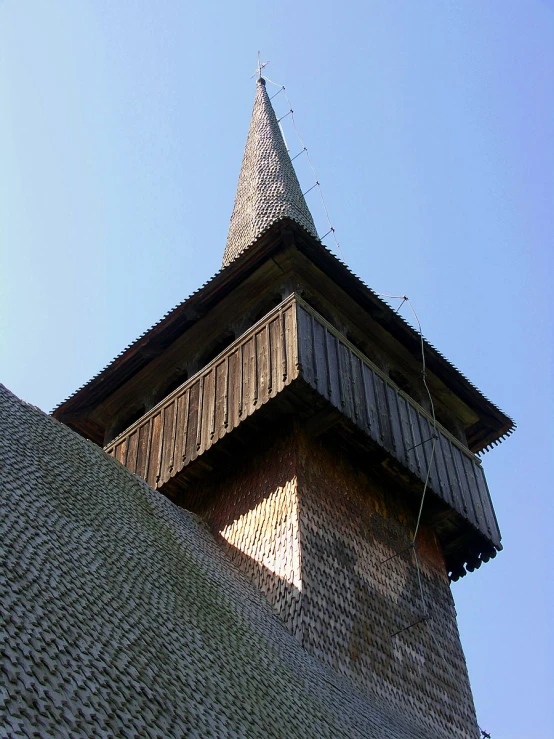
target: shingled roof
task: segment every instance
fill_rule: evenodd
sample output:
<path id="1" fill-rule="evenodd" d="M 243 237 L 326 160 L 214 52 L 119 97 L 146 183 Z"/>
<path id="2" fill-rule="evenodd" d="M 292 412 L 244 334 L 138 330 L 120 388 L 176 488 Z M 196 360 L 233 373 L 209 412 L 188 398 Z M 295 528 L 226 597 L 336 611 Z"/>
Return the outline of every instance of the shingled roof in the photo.
<path id="1" fill-rule="evenodd" d="M 317 239 L 316 228 L 302 192 L 267 92 L 264 78 L 259 78 L 257 84 L 257 91 L 234 204 L 223 260 L 224 267 L 251 245 L 275 222 L 287 217 L 299 224 L 309 233 Z"/>
<path id="2" fill-rule="evenodd" d="M 296 737 L 373 737 L 392 739 L 422 739 L 427 734 L 379 704 L 361 696 L 352 684 L 308 655 L 279 621 L 261 595 L 236 570 L 199 519 L 171 503 L 97 447 L 38 410 L 22 402 L 0 385 L 0 423 L 7 432 L 0 436 L 1 519 L 0 538 L 6 577 L 0 586 L 6 637 L 3 646 L 4 693 L 0 693 L 0 732 L 1 736 Z"/>

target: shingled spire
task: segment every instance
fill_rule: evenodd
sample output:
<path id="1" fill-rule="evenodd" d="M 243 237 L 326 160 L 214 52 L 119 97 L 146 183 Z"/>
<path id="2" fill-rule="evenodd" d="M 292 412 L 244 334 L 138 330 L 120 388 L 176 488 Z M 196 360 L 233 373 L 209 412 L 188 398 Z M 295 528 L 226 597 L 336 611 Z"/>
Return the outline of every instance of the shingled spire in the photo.
<path id="1" fill-rule="evenodd" d="M 256 96 L 233 209 L 223 261 L 224 268 L 253 243 L 270 225 L 283 218 L 289 218 L 302 226 L 309 233 L 317 238 L 316 228 L 302 192 L 265 86 L 265 80 L 260 77 L 257 82 Z"/>

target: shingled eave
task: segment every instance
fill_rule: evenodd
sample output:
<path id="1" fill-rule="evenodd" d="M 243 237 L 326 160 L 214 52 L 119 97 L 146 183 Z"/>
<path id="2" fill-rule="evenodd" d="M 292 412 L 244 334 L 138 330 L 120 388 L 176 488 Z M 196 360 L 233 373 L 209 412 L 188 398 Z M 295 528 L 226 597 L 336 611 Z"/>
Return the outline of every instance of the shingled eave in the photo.
<path id="1" fill-rule="evenodd" d="M 242 253 L 228 265 L 222 268 L 193 293 L 164 314 L 161 319 L 120 352 L 115 358 L 95 375 L 55 407 L 50 414 L 63 421 L 63 415 L 77 408 L 88 408 L 94 401 L 99 402 L 117 389 L 130 377 L 163 352 L 176 338 L 193 325 L 215 304 L 234 289 L 256 269 L 268 251 L 275 247 L 274 241 L 279 238 L 279 229 L 275 228 L 275 224 L 271 224 L 248 251 Z"/>
<path id="2" fill-rule="evenodd" d="M 300 235 L 296 246 L 325 273 L 329 276 L 372 315 L 387 331 L 416 356 L 421 356 L 421 341 L 419 333 L 385 301 L 381 298 L 339 258 L 320 242 Z M 498 407 L 430 342 L 423 337 L 427 367 L 435 374 L 457 395 L 471 407 L 476 408 L 482 416 L 486 417 L 497 426 L 470 447 L 475 454 L 487 451 L 511 435 L 517 427 L 516 423 Z"/>
<path id="3" fill-rule="evenodd" d="M 70 420 L 72 413 L 79 412 L 109 396 L 129 378 L 158 356 L 180 335 L 204 315 L 211 307 L 239 285 L 267 258 L 283 246 L 282 229 L 293 229 L 295 246 L 364 308 L 389 332 L 414 354 L 420 353 L 420 338 L 418 332 L 398 314 L 324 245 L 293 220 L 285 218 L 270 224 L 254 242 L 187 298 L 165 314 L 160 320 L 129 345 L 95 376 L 53 409 L 52 414 L 61 421 Z M 451 363 L 431 343 L 424 339 L 427 365 L 446 385 L 466 403 L 491 419 L 496 427 L 470 448 L 476 453 L 488 450 L 513 433 L 516 427 L 514 421 L 488 399 L 466 376 Z"/>

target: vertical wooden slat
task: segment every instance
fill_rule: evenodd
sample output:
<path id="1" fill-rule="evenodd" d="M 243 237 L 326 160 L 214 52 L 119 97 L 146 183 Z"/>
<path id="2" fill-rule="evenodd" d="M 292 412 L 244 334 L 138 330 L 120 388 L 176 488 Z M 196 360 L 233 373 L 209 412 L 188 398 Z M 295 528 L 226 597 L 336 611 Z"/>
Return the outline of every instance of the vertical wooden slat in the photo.
<path id="1" fill-rule="evenodd" d="M 409 421 L 414 443 L 413 449 L 416 461 L 416 464 L 419 475 L 426 475 L 427 471 L 426 459 L 422 447 L 422 439 L 419 428 L 418 420 L 417 418 L 418 414 L 415 408 L 409 403 L 407 407 L 408 409 Z"/>
<path id="2" fill-rule="evenodd" d="M 386 384 L 387 405 L 388 405 L 394 453 L 398 460 L 407 466 L 406 459 L 406 448 L 403 442 L 402 428 L 401 423 L 397 400 L 397 392 L 390 385 Z"/>
<path id="3" fill-rule="evenodd" d="M 486 513 L 487 523 L 489 524 L 488 529 L 495 545 L 499 546 L 501 541 L 501 537 L 495 512 L 493 507 L 487 482 L 482 468 L 476 465 L 476 472 L 477 482 L 481 495 Z"/>
<path id="4" fill-rule="evenodd" d="M 440 484 L 440 491 L 444 500 L 450 505 L 453 505 L 452 489 L 446 467 L 446 463 L 441 440 L 442 435 L 438 429 L 436 431 L 435 456 L 436 466 Z M 431 430 L 434 430 L 431 424 Z"/>
<path id="5" fill-rule="evenodd" d="M 271 332 L 270 330 L 271 322 L 268 322 L 266 326 L 266 334 L 267 356 L 267 386 L 268 396 L 271 396 L 273 387 L 273 370 L 272 351 Z"/>
<path id="6" fill-rule="evenodd" d="M 476 463 L 472 463 L 472 466 L 476 489 L 476 493 L 479 497 L 480 505 L 487 532 L 489 533 L 489 536 L 493 537 L 493 521 L 492 510 L 489 510 L 490 498 L 488 495 L 484 495 L 484 493 L 489 491 L 480 483 L 484 481 L 484 476 L 480 467 Z"/>
<path id="7" fill-rule="evenodd" d="M 188 412 L 186 422 L 186 441 L 184 449 L 184 460 L 188 463 L 196 457 L 196 444 L 200 396 L 200 381 L 198 378 L 191 387 L 188 402 Z"/>
<path id="8" fill-rule="evenodd" d="M 379 417 L 375 392 L 374 379 L 374 373 L 370 367 L 364 364 L 362 370 L 362 380 L 363 380 L 366 409 L 370 435 L 375 441 L 380 441 L 382 433 L 380 427 Z"/>
<path id="9" fill-rule="evenodd" d="M 393 438 L 386 397 L 385 384 L 383 380 L 373 372 L 376 399 L 381 429 L 383 446 L 389 451 L 393 451 Z"/>
<path id="10" fill-rule="evenodd" d="M 282 376 L 283 382 L 286 382 L 288 378 L 288 360 L 287 355 L 286 330 L 286 321 L 285 312 L 284 310 L 281 312 L 279 325 L 280 325 L 281 340 L 280 342 L 281 346 L 282 368 Z"/>
<path id="11" fill-rule="evenodd" d="M 213 444 L 225 434 L 225 408 L 227 392 L 227 359 L 223 359 L 214 369 L 215 395 L 214 409 L 212 427 L 210 433 Z"/>
<path id="12" fill-rule="evenodd" d="M 315 317 L 312 315 L 310 315 L 309 329 L 311 344 L 310 349 L 313 380 L 315 387 L 318 388 L 319 380 L 318 375 L 318 371 L 316 349 L 315 327 L 316 321 Z"/>
<path id="13" fill-rule="evenodd" d="M 269 327 L 272 362 L 271 366 L 272 374 L 272 394 L 277 394 L 283 387 L 282 369 L 281 346 L 280 342 L 281 332 L 280 327 L 282 321 L 280 313 L 269 323 Z"/>
<path id="14" fill-rule="evenodd" d="M 165 419 L 165 410 L 163 407 L 159 413 L 161 429 L 157 447 L 157 460 L 154 472 L 154 482 L 153 487 L 158 487 L 160 481 L 162 468 L 162 461 L 164 449 L 164 437 L 166 428 Z"/>
<path id="15" fill-rule="evenodd" d="M 362 391 L 360 365 L 360 359 L 350 351 L 350 372 L 352 380 L 352 391 L 354 411 L 354 416 L 357 423 L 363 427 L 364 422 L 360 420 L 363 416 L 364 412 L 362 405 L 362 401 L 363 395 Z"/>
<path id="16" fill-rule="evenodd" d="M 256 332 L 251 339 L 252 353 L 252 367 L 251 371 L 252 395 L 252 404 L 254 407 L 258 404 L 259 394 L 259 348 L 258 333 Z"/>
<path id="17" fill-rule="evenodd" d="M 293 306 L 288 306 L 283 310 L 285 332 L 284 339 L 284 357 L 286 361 L 286 384 L 290 383 L 298 373 L 299 359 L 298 355 L 299 345 L 299 339 L 297 313 Z"/>
<path id="18" fill-rule="evenodd" d="M 430 486 L 436 493 L 440 495 L 441 491 L 436 462 L 436 457 L 433 451 L 433 442 L 434 430 L 431 424 L 425 416 L 418 414 L 418 418 L 421 437 L 423 442 L 421 446 L 425 455 L 426 465 L 426 469 L 429 469 L 429 482 Z"/>
<path id="19" fill-rule="evenodd" d="M 470 492 L 468 489 L 467 479 L 464 471 L 462 458 L 464 454 L 456 447 L 452 445 L 453 469 L 456 474 L 462 502 L 462 514 L 466 517 L 474 517 L 473 511 L 469 502 Z"/>
<path id="20" fill-rule="evenodd" d="M 343 389 L 343 377 L 341 372 L 340 359 L 340 343 L 336 336 L 330 334 L 331 343 L 330 344 L 330 358 L 332 363 L 334 374 L 334 378 L 338 390 L 336 398 L 336 405 L 341 411 L 343 408 L 345 403 Z"/>
<path id="21" fill-rule="evenodd" d="M 240 373 L 239 364 L 240 366 L 240 357 L 241 351 L 239 346 L 229 355 L 229 376 L 228 399 L 228 425 L 229 429 L 235 428 L 240 421 L 239 411 L 240 399 L 240 394 L 238 385 Z"/>
<path id="22" fill-rule="evenodd" d="M 138 430 L 136 429 L 130 434 L 129 438 L 126 457 L 125 464 L 130 471 L 136 473 L 137 469 L 138 447 Z"/>
<path id="23" fill-rule="evenodd" d="M 127 449 L 128 437 L 125 437 L 117 446 L 114 451 L 115 451 L 115 456 L 121 464 L 125 464 L 126 454 Z"/>
<path id="24" fill-rule="evenodd" d="M 164 436 L 162 458 L 160 473 L 160 483 L 163 484 L 170 478 L 174 460 L 175 448 L 176 422 L 177 404 L 178 400 L 175 398 L 164 409 L 165 420 L 164 421 Z"/>
<path id="25" fill-rule="evenodd" d="M 312 316 L 300 307 L 297 314 L 298 348 L 298 353 L 299 357 L 297 365 L 298 369 L 306 380 L 315 388 L 317 384 L 314 372 L 313 344 L 312 327 Z"/>
<path id="26" fill-rule="evenodd" d="M 145 470 L 145 479 L 151 487 L 155 487 L 155 482 L 158 466 L 158 460 L 160 440 L 161 424 L 161 415 L 158 411 L 151 419 L 149 424 L 150 428 L 147 462 Z"/>
<path id="27" fill-rule="evenodd" d="M 326 394 L 329 382 L 328 377 L 328 368 L 326 362 L 326 352 L 324 343 L 325 339 L 324 335 L 325 329 L 320 322 L 314 320 L 312 323 L 313 339 L 313 352 L 315 372 L 319 390 L 324 395 Z"/>
<path id="28" fill-rule="evenodd" d="M 471 486 L 471 482 L 468 476 L 465 463 L 465 455 L 460 452 L 458 459 L 458 464 L 457 469 L 461 479 L 464 492 L 464 499 L 466 507 L 466 516 L 477 528 L 479 519 L 473 496 L 473 492 Z"/>
<path id="29" fill-rule="evenodd" d="M 213 392 L 213 387 L 214 373 L 213 368 L 209 371 L 204 373 L 202 377 L 203 382 L 202 389 L 201 419 L 200 436 L 200 446 L 196 449 L 201 455 L 211 444 L 211 439 L 210 435 L 211 431 L 212 407 L 214 399 Z"/>
<path id="30" fill-rule="evenodd" d="M 355 418 L 353 392 L 353 383 L 349 349 L 340 341 L 338 342 L 339 362 L 339 368 L 341 379 L 343 411 L 351 420 L 355 422 Z"/>
<path id="31" fill-rule="evenodd" d="M 210 444 L 213 441 L 216 429 L 217 404 L 218 396 L 221 397 L 221 393 L 218 392 L 219 389 L 218 384 L 218 371 L 219 365 L 215 365 L 212 371 L 213 383 L 211 391 L 210 411 L 211 415 L 210 422 Z"/>
<path id="32" fill-rule="evenodd" d="M 195 442 L 196 452 L 200 451 L 201 443 L 201 439 L 203 419 L 204 390 L 204 377 L 205 376 L 201 375 L 198 382 L 199 391 L 196 424 L 196 435 Z"/>
<path id="33" fill-rule="evenodd" d="M 239 371 L 237 376 L 238 388 L 239 392 L 238 397 L 238 414 L 239 418 L 243 416 L 244 396 L 244 347 L 241 342 L 239 349 Z"/>
<path id="34" fill-rule="evenodd" d="M 477 481 L 475 477 L 474 464 L 466 455 L 463 455 L 463 462 L 471 493 L 471 498 L 476 517 L 477 527 L 482 531 L 486 531 L 486 524 L 481 500 L 478 491 Z"/>
<path id="35" fill-rule="evenodd" d="M 463 513 L 463 505 L 459 482 L 454 465 L 452 449 L 452 442 L 442 434 L 439 434 L 439 441 L 444 460 L 446 473 L 450 491 L 450 498 L 452 507 L 460 513 Z"/>
<path id="36" fill-rule="evenodd" d="M 324 353 L 326 365 L 327 375 L 327 398 L 332 402 L 333 392 L 332 371 L 330 362 L 329 353 L 329 333 L 327 329 L 328 328 L 324 328 L 323 340 L 324 348 Z"/>
<path id="37" fill-rule="evenodd" d="M 415 444 L 410 423 L 409 416 L 408 404 L 405 398 L 399 395 L 397 399 L 400 417 L 402 432 L 404 443 L 406 464 L 412 473 L 417 474 L 418 469 L 414 445 Z"/>
<path id="38" fill-rule="evenodd" d="M 178 401 L 176 427 L 175 456 L 175 463 L 176 471 L 181 471 L 187 455 L 187 448 L 191 435 L 189 421 L 190 409 L 191 387 L 189 387 L 184 394 L 179 397 Z"/>
<path id="39" fill-rule="evenodd" d="M 151 425 L 150 421 L 147 421 L 139 427 L 139 439 L 137 459 L 137 474 L 144 479 L 147 471 L 149 452 L 150 428 Z"/>
<path id="40" fill-rule="evenodd" d="M 250 336 L 243 344 L 243 352 L 242 356 L 243 362 L 243 372 L 242 377 L 243 381 L 242 418 L 249 416 L 253 409 L 255 383 L 254 372 L 254 346 L 253 348 L 254 337 Z"/>
<path id="41" fill-rule="evenodd" d="M 259 359 L 258 362 L 259 386 L 259 404 L 265 404 L 271 395 L 271 363 L 270 352 L 271 354 L 270 338 L 268 325 L 258 332 Z"/>
<path id="42" fill-rule="evenodd" d="M 223 424 L 225 429 L 227 429 L 229 422 L 229 383 L 230 363 L 230 359 L 227 355 L 225 362 L 225 380 L 224 403 L 224 409 Z"/>

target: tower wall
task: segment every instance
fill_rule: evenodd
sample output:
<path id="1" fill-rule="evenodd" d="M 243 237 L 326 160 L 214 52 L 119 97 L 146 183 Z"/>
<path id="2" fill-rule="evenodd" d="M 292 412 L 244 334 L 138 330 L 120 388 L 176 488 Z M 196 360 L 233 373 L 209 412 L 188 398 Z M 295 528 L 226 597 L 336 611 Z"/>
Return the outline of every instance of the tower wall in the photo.
<path id="1" fill-rule="evenodd" d="M 475 738 L 478 732 L 468 677 L 443 556 L 433 533 L 423 526 L 418 536 L 418 554 L 423 592 L 430 619 L 409 627 L 425 615 L 412 551 L 389 558 L 408 546 L 415 521 L 417 501 L 406 500 L 400 489 L 358 468 L 332 446 L 308 436 L 290 425 L 287 431 L 280 430 L 255 453 L 218 482 L 207 483 L 195 490 L 195 497 L 183 502 L 206 516 L 214 533 L 238 566 L 265 595 L 279 617 L 308 652 L 355 681 L 359 688 L 428 728 L 431 736 Z"/>
<path id="2" fill-rule="evenodd" d="M 301 582 L 299 508 L 297 469 L 297 446 L 291 424 L 287 428 L 265 440 L 262 449 L 235 467 L 233 471 L 226 469 L 223 477 L 216 481 L 211 478 L 206 482 L 195 486 L 192 494 L 180 501 L 185 508 L 202 514 L 207 520 L 214 535 L 232 559 L 265 596 L 290 632 L 300 640 L 302 632 L 300 608 Z"/>
<path id="3" fill-rule="evenodd" d="M 418 535 L 417 548 L 422 588 L 429 619 L 416 624 L 425 613 L 412 551 L 393 556 L 410 544 L 417 512 L 400 491 L 360 470 L 328 446 L 299 435 L 297 448 L 300 509 L 299 514 L 302 569 L 302 642 L 305 648 L 393 707 L 432 729 L 432 736 L 457 737 L 476 737 L 478 730 L 467 671 L 456 622 L 456 615 L 443 557 L 433 533 L 422 526 Z"/>

